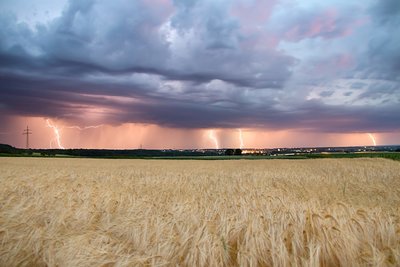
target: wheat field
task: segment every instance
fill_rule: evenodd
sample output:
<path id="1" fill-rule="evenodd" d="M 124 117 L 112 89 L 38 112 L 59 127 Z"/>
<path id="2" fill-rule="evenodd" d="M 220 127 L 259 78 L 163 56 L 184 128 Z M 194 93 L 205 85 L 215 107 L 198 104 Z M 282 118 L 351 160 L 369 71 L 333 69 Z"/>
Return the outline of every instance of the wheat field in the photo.
<path id="1" fill-rule="evenodd" d="M 190 160 L 125 160 L 83 159 L 0 158 L 0 266 L 400 266 L 400 162 L 382 159 L 261 160 L 198 161 Z"/>

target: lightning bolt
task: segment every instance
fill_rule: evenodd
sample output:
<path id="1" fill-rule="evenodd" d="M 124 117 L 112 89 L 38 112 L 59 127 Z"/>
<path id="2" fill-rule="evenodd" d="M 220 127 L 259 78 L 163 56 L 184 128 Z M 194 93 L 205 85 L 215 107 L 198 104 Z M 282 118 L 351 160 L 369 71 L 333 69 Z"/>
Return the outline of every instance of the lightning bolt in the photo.
<path id="1" fill-rule="evenodd" d="M 76 129 L 80 131 L 86 130 L 89 129 L 94 129 L 99 128 L 105 125 L 101 124 L 100 125 L 88 126 L 81 127 L 77 126 L 71 126 L 65 127 L 71 129 Z"/>
<path id="2" fill-rule="evenodd" d="M 47 126 L 52 129 L 53 129 L 55 138 L 50 141 L 50 149 L 52 146 L 52 142 L 55 140 L 58 146 L 58 148 L 62 149 L 66 149 L 62 146 L 61 141 L 61 137 L 60 130 L 57 126 L 53 125 L 49 119 L 46 119 Z"/>
<path id="3" fill-rule="evenodd" d="M 371 133 L 367 133 L 367 134 L 373 143 L 374 146 L 376 146 L 376 141 L 374 137 Z"/>
<path id="4" fill-rule="evenodd" d="M 241 129 L 238 129 L 239 135 L 240 144 L 240 148 L 241 150 L 244 146 L 244 143 L 242 131 Z"/>
<path id="5" fill-rule="evenodd" d="M 208 136 L 213 143 L 215 144 L 215 148 L 218 149 L 219 149 L 219 146 L 218 141 L 215 135 L 214 130 L 210 130 L 209 129 Z"/>
<path id="6" fill-rule="evenodd" d="M 104 126 L 103 124 L 99 125 L 87 126 L 82 127 L 74 125 L 75 126 L 67 126 L 60 128 L 52 123 L 50 119 L 46 119 L 46 122 L 48 127 L 53 129 L 55 138 L 50 141 L 50 147 L 52 147 L 52 144 L 54 140 L 55 140 L 58 146 L 58 148 L 62 149 L 66 149 L 62 146 L 61 141 L 61 135 L 60 131 L 65 128 L 72 129 L 76 129 L 80 131 L 84 131 L 84 130 L 100 128 L 100 127 Z"/>

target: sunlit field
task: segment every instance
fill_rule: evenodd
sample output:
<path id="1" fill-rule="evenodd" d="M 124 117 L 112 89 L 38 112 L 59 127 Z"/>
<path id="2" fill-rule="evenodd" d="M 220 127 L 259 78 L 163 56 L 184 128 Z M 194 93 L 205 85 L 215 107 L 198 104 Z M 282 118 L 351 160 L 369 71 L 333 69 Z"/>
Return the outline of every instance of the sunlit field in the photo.
<path id="1" fill-rule="evenodd" d="M 400 162 L 384 159 L 257 160 L 204 161 L 181 160 L 127 160 L 0 158 L 0 266 L 400 266 Z"/>

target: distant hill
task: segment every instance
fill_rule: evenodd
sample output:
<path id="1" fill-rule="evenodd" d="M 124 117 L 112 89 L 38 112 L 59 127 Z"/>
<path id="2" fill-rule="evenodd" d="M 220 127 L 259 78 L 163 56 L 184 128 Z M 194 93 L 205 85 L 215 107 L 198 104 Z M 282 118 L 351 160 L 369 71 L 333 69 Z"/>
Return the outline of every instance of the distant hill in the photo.
<path id="1" fill-rule="evenodd" d="M 7 144 L 0 144 L 0 153 L 7 154 L 18 154 L 22 152 L 21 150 L 11 146 Z"/>
<path id="2" fill-rule="evenodd" d="M 273 158 L 286 157 L 291 159 L 300 158 L 326 158 L 337 157 L 341 158 L 360 157 L 375 157 L 388 158 L 400 160 L 400 146 L 355 147 L 337 147 L 315 148 L 310 153 L 310 148 L 292 148 L 270 149 L 265 149 L 257 154 L 251 153 L 243 155 L 241 149 L 193 149 L 185 150 L 165 149 L 161 150 L 153 149 L 127 149 L 123 150 L 115 149 L 27 149 L 16 148 L 7 144 L 0 144 L 0 156 L 22 156 L 45 157 L 78 157 L 101 158 L 184 158 L 189 159 L 196 158 L 228 159 L 241 158 Z"/>

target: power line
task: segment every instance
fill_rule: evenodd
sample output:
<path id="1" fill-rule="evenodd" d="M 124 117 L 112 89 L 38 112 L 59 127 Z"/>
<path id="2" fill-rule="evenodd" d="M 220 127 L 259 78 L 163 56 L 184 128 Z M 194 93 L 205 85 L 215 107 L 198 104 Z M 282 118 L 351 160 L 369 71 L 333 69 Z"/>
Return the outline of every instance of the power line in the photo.
<path id="1" fill-rule="evenodd" d="M 27 127 L 23 132 L 23 133 L 21 134 L 26 135 L 26 149 L 29 149 L 29 135 L 33 133 L 32 132 L 29 128 L 28 125 Z"/>

